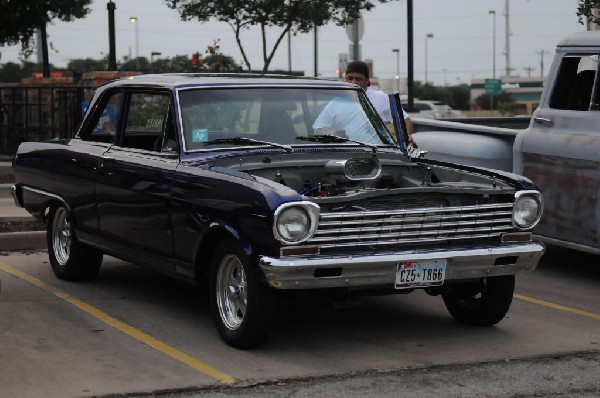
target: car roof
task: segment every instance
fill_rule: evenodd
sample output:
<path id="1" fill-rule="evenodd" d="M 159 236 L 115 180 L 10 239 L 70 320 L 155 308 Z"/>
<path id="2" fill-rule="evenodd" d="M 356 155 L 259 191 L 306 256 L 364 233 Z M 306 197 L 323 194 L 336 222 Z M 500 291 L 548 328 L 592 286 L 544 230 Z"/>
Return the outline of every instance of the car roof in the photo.
<path id="1" fill-rule="evenodd" d="M 268 74 L 236 73 L 223 73 L 219 74 L 203 73 L 170 73 L 166 74 L 146 74 L 128 77 L 110 82 L 105 86 L 137 86 L 141 85 L 146 86 L 161 87 L 173 89 L 200 86 L 229 86 L 233 85 L 252 86 L 317 86 L 324 87 L 357 88 L 354 84 L 343 82 L 336 79 L 330 79 Z"/>

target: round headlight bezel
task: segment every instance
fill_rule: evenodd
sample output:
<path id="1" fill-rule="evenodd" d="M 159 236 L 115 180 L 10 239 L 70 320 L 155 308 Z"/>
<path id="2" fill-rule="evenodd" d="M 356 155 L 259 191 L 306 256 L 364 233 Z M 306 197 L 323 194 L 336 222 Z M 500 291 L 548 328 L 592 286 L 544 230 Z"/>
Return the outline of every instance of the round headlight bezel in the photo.
<path id="1" fill-rule="evenodd" d="M 319 206 L 315 203 L 303 201 L 299 202 L 286 203 L 277 208 L 274 214 L 273 232 L 276 239 L 285 244 L 298 244 L 306 241 L 312 238 L 316 232 L 318 225 L 320 210 Z M 293 236 L 289 232 L 290 228 L 288 228 L 284 225 L 291 225 L 289 219 L 298 219 L 299 217 L 305 220 L 296 224 L 300 225 L 304 223 L 303 230 Z M 286 233 L 286 227 L 288 230 Z"/>
<path id="2" fill-rule="evenodd" d="M 516 192 L 512 213 L 512 222 L 514 227 L 520 230 L 532 230 L 539 222 L 543 212 L 543 196 L 539 191 L 533 190 L 524 190 Z M 532 217 L 524 217 L 521 213 L 529 208 L 535 208 L 531 213 Z"/>

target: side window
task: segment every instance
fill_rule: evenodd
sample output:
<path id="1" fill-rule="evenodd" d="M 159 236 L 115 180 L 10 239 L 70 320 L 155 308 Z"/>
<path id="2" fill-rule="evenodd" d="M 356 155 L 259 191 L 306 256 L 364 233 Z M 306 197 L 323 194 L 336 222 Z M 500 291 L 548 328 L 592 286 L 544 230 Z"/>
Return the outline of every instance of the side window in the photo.
<path id="1" fill-rule="evenodd" d="M 120 91 L 112 94 L 111 93 L 108 99 L 95 115 L 92 124 L 94 127 L 90 134 L 87 136 L 86 140 L 90 141 L 112 143 L 115 139 L 117 133 L 118 119 L 123 102 L 123 93 Z"/>
<path id="2" fill-rule="evenodd" d="M 598 69 L 598 55 L 566 55 L 561 61 L 557 79 L 550 100 L 550 107 L 556 109 L 586 111 L 591 110 L 598 110 L 597 90 L 595 90 L 596 73 Z"/>
<path id="3" fill-rule="evenodd" d="M 170 104 L 170 98 L 168 94 L 156 93 L 134 93 L 129 96 L 129 101 L 121 144 L 124 147 L 142 149 L 154 151 L 161 151 L 166 132 L 173 134 L 172 129 L 167 128 L 170 124 L 168 124 Z"/>

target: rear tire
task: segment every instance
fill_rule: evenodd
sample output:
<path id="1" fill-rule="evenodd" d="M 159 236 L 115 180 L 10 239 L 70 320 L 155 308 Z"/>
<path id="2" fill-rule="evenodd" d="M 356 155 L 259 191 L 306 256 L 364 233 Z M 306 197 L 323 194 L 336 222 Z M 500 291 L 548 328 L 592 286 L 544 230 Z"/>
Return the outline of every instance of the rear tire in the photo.
<path id="1" fill-rule="evenodd" d="M 262 345 L 268 337 L 275 306 L 275 296 L 272 289 L 259 281 L 257 268 L 251 266 L 250 261 L 237 242 L 227 239 L 218 247 L 212 262 L 210 272 L 210 304 L 217 330 L 222 339 L 229 345 L 236 348 L 245 349 L 253 348 Z"/>
<path id="2" fill-rule="evenodd" d="M 74 281 L 90 279 L 96 276 L 99 271 L 101 265 L 103 254 L 99 251 L 80 242 L 76 239 L 71 222 L 71 217 L 68 211 L 62 205 L 51 208 L 48 218 L 47 225 L 47 244 L 49 257 L 52 268 L 56 276 L 60 279 L 70 281 Z"/>
<path id="3" fill-rule="evenodd" d="M 456 320 L 462 323 L 475 326 L 491 326 L 497 323 L 504 318 L 508 311 L 512 302 L 515 284 L 515 275 L 508 275 L 506 276 L 490 277 L 474 282 L 456 284 L 446 286 L 443 291 L 442 296 L 447 309 Z"/>

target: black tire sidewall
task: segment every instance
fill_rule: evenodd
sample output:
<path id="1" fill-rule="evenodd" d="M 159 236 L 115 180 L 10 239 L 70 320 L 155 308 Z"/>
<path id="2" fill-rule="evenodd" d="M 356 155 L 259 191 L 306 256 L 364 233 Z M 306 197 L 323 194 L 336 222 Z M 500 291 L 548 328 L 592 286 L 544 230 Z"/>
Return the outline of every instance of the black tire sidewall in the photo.
<path id="1" fill-rule="evenodd" d="M 450 289 L 442 293 L 443 300 L 450 314 L 459 322 L 475 326 L 491 326 L 501 321 L 507 313 L 512 303 L 515 284 L 515 275 L 507 275 L 487 278 L 482 281 L 481 297 L 475 300 L 468 300 L 468 303 L 454 291 Z"/>

